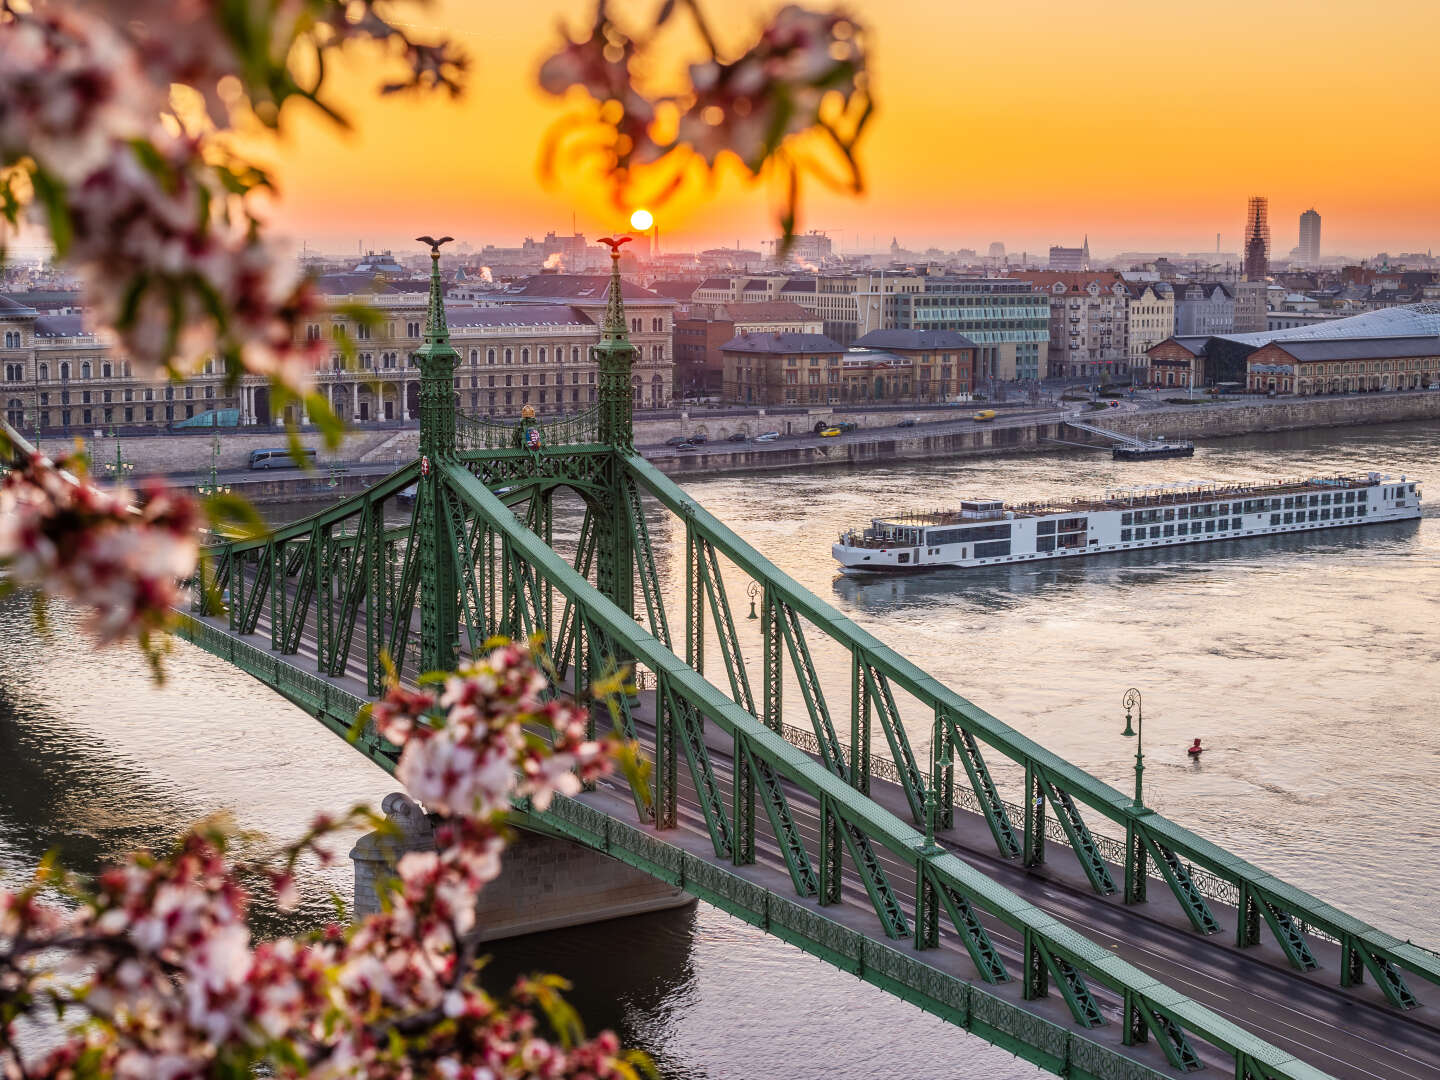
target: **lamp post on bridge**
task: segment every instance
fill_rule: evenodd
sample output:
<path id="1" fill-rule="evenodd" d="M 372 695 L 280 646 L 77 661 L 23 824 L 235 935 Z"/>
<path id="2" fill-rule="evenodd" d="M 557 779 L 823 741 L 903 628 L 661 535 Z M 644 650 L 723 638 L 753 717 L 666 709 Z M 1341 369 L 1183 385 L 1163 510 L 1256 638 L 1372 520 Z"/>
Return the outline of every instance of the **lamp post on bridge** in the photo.
<path id="1" fill-rule="evenodd" d="M 1133 737 L 1137 739 L 1137 745 L 1135 769 L 1135 787 L 1133 801 L 1134 809 L 1143 809 L 1143 713 L 1141 693 L 1138 689 L 1132 687 L 1125 691 L 1122 703 L 1126 711 L 1126 725 L 1122 735 L 1126 737 Z M 1136 727 L 1131 729 L 1132 713 L 1133 711 Z"/>

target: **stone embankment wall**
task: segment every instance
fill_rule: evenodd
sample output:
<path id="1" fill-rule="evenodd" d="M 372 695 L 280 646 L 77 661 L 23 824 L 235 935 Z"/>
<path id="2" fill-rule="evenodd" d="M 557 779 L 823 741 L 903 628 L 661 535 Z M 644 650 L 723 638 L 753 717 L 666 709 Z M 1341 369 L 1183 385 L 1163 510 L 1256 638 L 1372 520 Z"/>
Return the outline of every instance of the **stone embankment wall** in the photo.
<path id="1" fill-rule="evenodd" d="M 671 476 L 701 475 L 721 471 L 759 471 L 827 465 L 847 465 L 1011 453 L 1054 448 L 1055 444 L 1044 440 L 1064 440 L 1075 444 L 1090 437 L 1070 431 L 1058 422 L 1039 424 L 971 428 L 943 434 L 926 434 L 923 426 L 895 431 L 867 440 L 820 441 L 819 445 L 767 447 L 736 444 L 732 451 L 726 443 L 712 443 L 702 453 L 662 457 L 653 461 L 656 466 Z"/>
<path id="2" fill-rule="evenodd" d="M 1054 423 L 967 429 L 946 434 L 926 434 L 927 421 L 964 417 L 966 408 L 863 411 L 809 410 L 804 413 L 727 415 L 698 410 L 686 418 L 635 420 L 635 442 L 641 446 L 662 444 L 667 438 L 703 433 L 711 440 L 705 453 L 662 457 L 656 463 L 670 475 L 685 476 L 724 470 L 744 471 L 976 455 L 1053 449 L 1055 442 L 1095 442 L 1091 437 Z M 1319 427 L 1371 424 L 1440 418 L 1440 393 L 1422 391 L 1327 398 L 1210 403 L 1126 412 L 1081 413 L 1080 418 L 1128 434 L 1198 439 Z M 123 455 L 140 473 L 202 471 L 210 465 L 212 438 L 207 434 L 122 438 Z M 357 430 L 350 432 L 336 451 L 321 450 L 318 435 L 306 434 L 301 442 L 317 448 L 317 460 L 397 466 L 416 457 L 418 430 Z M 767 430 L 809 434 L 818 419 L 853 422 L 862 429 L 880 429 L 873 439 L 850 438 L 819 446 L 725 444 L 726 436 L 739 431 L 751 436 Z M 285 435 L 221 431 L 220 469 L 246 469 L 251 450 L 285 445 Z M 104 435 L 87 443 L 95 463 L 114 461 L 114 441 Z M 898 417 L 915 414 L 921 424 L 909 429 L 894 429 Z M 45 448 L 54 450 L 57 440 L 48 439 Z"/>
<path id="3" fill-rule="evenodd" d="M 1282 399 L 1237 403 L 1205 404 L 1107 415 L 1095 414 L 1094 424 L 1146 438 L 1161 435 L 1192 439 L 1322 427 L 1376 424 L 1440 418 L 1440 393 L 1427 391 L 1400 393 L 1384 393 L 1310 399 Z"/>
<path id="4" fill-rule="evenodd" d="M 120 437 L 123 460 L 135 465 L 139 474 L 208 470 L 212 459 L 213 433 L 207 432 L 202 435 L 178 434 Z M 359 460 L 387 445 L 398 435 L 411 436 L 406 461 L 414 457 L 415 432 L 390 430 L 368 431 L 362 429 L 348 433 L 340 447 L 333 451 L 324 450 L 319 434 L 308 433 L 301 436 L 302 445 L 316 449 L 318 462 L 350 462 Z M 220 452 L 218 467 L 222 470 L 247 469 L 252 450 L 287 446 L 287 436 L 281 432 L 251 433 L 241 429 L 223 429 L 219 430 Z M 115 439 L 106 435 L 86 440 L 86 448 L 96 466 L 115 460 Z M 42 448 L 49 454 L 57 451 L 61 440 L 48 436 L 42 440 Z"/>

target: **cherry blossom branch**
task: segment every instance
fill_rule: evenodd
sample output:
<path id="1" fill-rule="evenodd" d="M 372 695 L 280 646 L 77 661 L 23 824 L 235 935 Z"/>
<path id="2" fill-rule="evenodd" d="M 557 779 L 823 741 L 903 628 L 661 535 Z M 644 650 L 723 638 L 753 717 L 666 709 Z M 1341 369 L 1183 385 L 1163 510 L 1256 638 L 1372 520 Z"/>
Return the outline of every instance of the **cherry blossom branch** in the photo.
<path id="1" fill-rule="evenodd" d="M 498 874 L 510 804 L 522 795 L 540 806 L 613 768 L 604 746 L 585 739 L 586 708 L 548 696 L 549 683 L 529 648 L 505 643 L 444 680 L 438 691 L 392 690 L 373 712 L 385 736 L 403 747 L 396 773 L 439 819 L 434 850 L 406 852 L 382 894 L 382 911 L 347 929 L 334 923 L 313 934 L 253 944 L 246 926 L 249 896 L 242 882 L 245 865 L 229 856 L 234 832 L 218 818 L 190 830 L 167 856 L 137 853 L 88 884 L 46 859 L 29 887 L 0 893 L 0 1075 L 56 1078 L 87 1075 L 126 1077 L 266 1074 L 280 1076 L 466 1076 L 631 1079 L 652 1071 L 645 1059 L 621 1052 L 613 1033 L 587 1039 L 555 976 L 522 978 L 506 997 L 494 998 L 478 982 L 476 904 L 482 888 Z M 15 1043 L 15 1021 L 33 1013 L 42 1001 L 83 1018 L 62 1046 L 37 1060 L 23 1061 Z M 287 863 L 274 880 L 286 892 L 294 858 L 343 825 L 366 819 L 360 807 L 342 818 L 317 818 L 305 835 L 283 850 Z M 527 736 L 527 730 L 547 730 L 553 749 Z M 555 1039 L 541 1035 L 537 1012 L 548 1017 Z"/>

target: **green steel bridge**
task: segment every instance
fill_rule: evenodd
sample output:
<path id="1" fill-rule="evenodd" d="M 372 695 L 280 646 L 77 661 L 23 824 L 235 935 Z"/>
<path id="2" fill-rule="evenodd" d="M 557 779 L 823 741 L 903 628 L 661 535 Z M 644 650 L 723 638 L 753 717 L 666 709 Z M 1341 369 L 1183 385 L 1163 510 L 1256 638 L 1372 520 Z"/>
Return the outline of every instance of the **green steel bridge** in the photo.
<path id="1" fill-rule="evenodd" d="M 436 247 L 424 344 L 414 358 L 422 373 L 419 458 L 359 495 L 263 537 L 211 545 L 179 634 L 263 681 L 341 736 L 383 688 L 387 656 L 403 680 L 455 665 L 495 635 L 546 637 L 560 693 L 578 693 L 617 664 L 633 666 L 638 693 L 592 720 L 639 741 L 653 766 L 648 797 L 605 783 L 540 811 L 517 805 L 525 826 L 611 855 L 1060 1076 L 1137 1080 L 1219 1069 L 1241 1080 L 1440 1077 L 1440 955 L 1379 931 L 1146 808 L 990 716 L 797 584 L 633 451 L 631 360 L 616 261 L 600 344 L 598 405 L 564 421 L 503 424 L 459 413 Z M 390 771 L 398 751 L 368 729 L 354 745 Z M 662 569 L 683 580 L 684 606 L 665 607 Z M 738 581 L 751 593 L 753 621 L 731 609 Z M 807 726 L 786 724 L 784 701 Z M 651 543 L 660 527 L 674 543 Z M 929 732 L 919 755 L 913 732 Z"/>

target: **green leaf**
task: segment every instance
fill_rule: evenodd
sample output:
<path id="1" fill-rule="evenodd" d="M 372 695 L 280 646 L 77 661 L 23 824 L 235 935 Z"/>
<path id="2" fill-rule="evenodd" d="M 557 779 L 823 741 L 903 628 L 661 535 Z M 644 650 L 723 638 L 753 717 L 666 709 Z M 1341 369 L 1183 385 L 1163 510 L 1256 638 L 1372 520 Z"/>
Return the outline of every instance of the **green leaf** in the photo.
<path id="1" fill-rule="evenodd" d="M 202 506 L 213 530 L 223 534 L 228 539 L 252 539 L 268 534 L 271 530 L 254 506 L 243 496 L 232 493 L 218 493 L 204 498 Z"/>
<path id="2" fill-rule="evenodd" d="M 45 207 L 51 239 L 55 249 L 57 259 L 63 259 L 68 253 L 73 237 L 73 225 L 66 197 L 65 187 L 62 181 L 37 166 L 31 173 L 31 181 L 37 197 Z"/>

